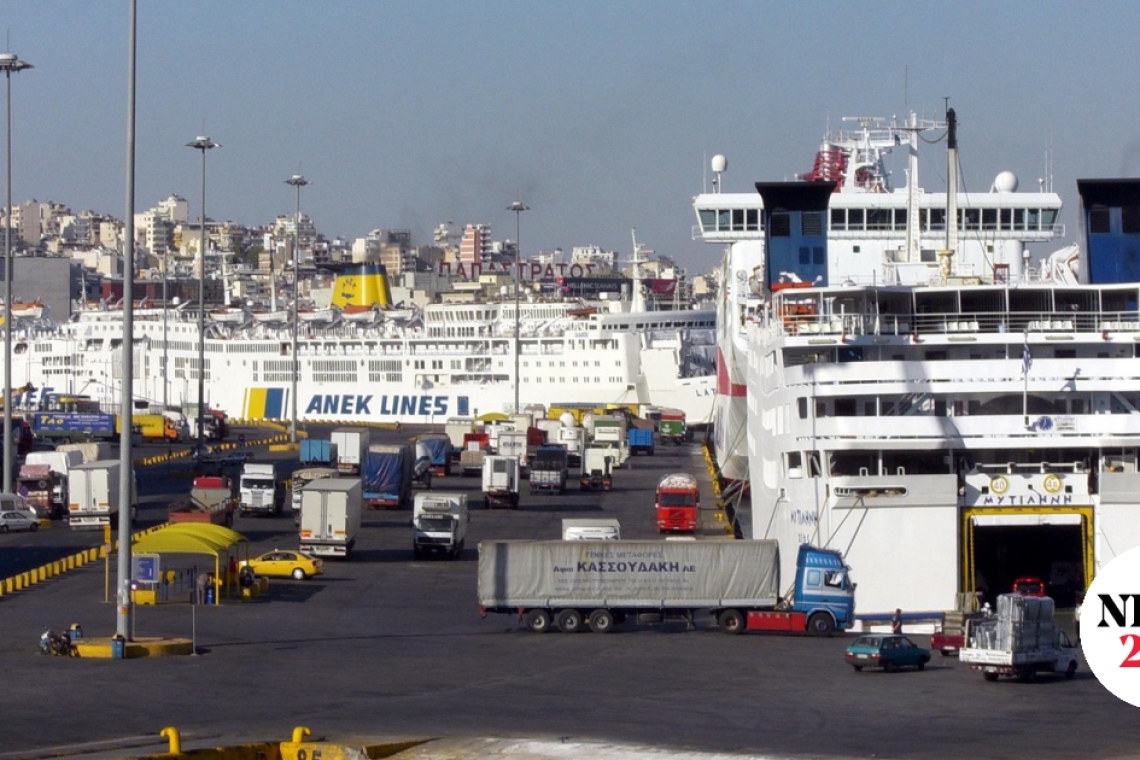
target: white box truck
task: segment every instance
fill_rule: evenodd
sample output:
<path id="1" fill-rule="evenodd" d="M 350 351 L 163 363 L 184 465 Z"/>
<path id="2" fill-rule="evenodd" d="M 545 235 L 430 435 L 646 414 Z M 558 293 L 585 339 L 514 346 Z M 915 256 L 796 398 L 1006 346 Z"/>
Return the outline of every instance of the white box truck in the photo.
<path id="1" fill-rule="evenodd" d="M 347 427 L 335 429 L 331 434 L 329 443 L 337 448 L 337 469 L 341 474 L 359 475 L 371 441 L 371 429 L 364 427 Z"/>
<path id="2" fill-rule="evenodd" d="M 580 464 L 581 457 L 585 442 L 585 432 L 584 428 L 573 426 L 562 426 L 557 432 L 557 440 L 551 442 L 563 445 L 566 449 L 570 466 L 576 466 Z"/>
<path id="3" fill-rule="evenodd" d="M 613 518 L 564 518 L 562 522 L 562 541 L 597 541 L 620 540 L 620 525 L 618 520 Z"/>
<path id="4" fill-rule="evenodd" d="M 414 503 L 413 526 L 413 554 L 417 558 L 428 552 L 442 552 L 456 560 L 463 551 L 469 518 L 466 493 L 450 492 L 417 493 Z"/>
<path id="5" fill-rule="evenodd" d="M 523 430 L 504 430 L 499 433 L 498 442 L 498 454 L 504 456 L 512 456 L 519 460 L 522 476 L 526 477 L 528 468 L 527 432 Z"/>
<path id="6" fill-rule="evenodd" d="M 350 555 L 361 525 L 362 497 L 362 484 L 358 478 L 318 479 L 306 485 L 302 492 L 302 503 L 300 527 L 300 551 L 317 556 L 340 557 L 346 558 Z"/>
<path id="7" fill-rule="evenodd" d="M 519 485 L 520 479 L 518 458 L 496 455 L 487 455 L 484 460 L 482 474 L 482 489 L 486 500 L 485 504 L 488 509 L 498 506 L 504 506 L 512 509 L 517 508 L 519 501 Z"/>
<path id="8" fill-rule="evenodd" d="M 120 462 L 116 460 L 100 460 L 71 466 L 68 481 L 69 502 L 68 519 L 71 527 L 77 529 L 98 529 L 108 525 L 117 525 L 120 508 Z M 137 515 L 137 488 L 132 475 L 131 512 L 132 521 Z"/>
<path id="9" fill-rule="evenodd" d="M 53 473 L 57 474 L 58 478 L 53 479 L 51 499 L 53 504 L 57 505 L 63 511 L 68 510 L 68 479 L 71 468 L 82 463 L 83 459 L 81 451 L 57 451 L 29 452 L 25 459 L 25 465 L 47 465 Z"/>
<path id="10" fill-rule="evenodd" d="M 243 467 L 239 482 L 239 514 L 243 516 L 253 514 L 275 516 L 279 514 L 284 504 L 284 482 L 278 478 L 276 466 L 272 463 L 257 463 L 247 462 Z"/>

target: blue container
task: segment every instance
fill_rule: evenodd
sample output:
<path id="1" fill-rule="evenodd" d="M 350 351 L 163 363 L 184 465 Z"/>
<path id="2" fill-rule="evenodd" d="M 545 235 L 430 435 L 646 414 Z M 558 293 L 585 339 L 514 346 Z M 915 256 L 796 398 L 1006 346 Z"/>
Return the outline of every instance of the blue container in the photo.
<path id="1" fill-rule="evenodd" d="M 215 603 L 215 589 L 212 587 L 206 589 L 205 603 L 209 605 Z"/>
<path id="2" fill-rule="evenodd" d="M 116 637 L 111 638 L 111 659 L 125 659 L 125 639 Z"/>

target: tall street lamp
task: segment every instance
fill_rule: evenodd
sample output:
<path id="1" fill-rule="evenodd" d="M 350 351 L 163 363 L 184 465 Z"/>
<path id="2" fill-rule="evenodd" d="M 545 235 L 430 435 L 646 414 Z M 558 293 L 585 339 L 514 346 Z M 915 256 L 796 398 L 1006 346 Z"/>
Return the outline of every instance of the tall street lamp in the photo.
<path id="1" fill-rule="evenodd" d="M 222 146 L 206 136 L 199 136 L 193 141 L 185 145 L 201 151 L 202 158 L 201 171 L 201 221 L 199 255 L 198 356 L 197 450 L 196 456 L 201 458 L 204 447 L 204 423 L 205 391 L 204 386 L 205 368 L 204 359 L 205 337 L 204 333 L 205 323 L 205 267 L 206 221 L 205 205 L 206 191 L 206 154 L 208 150 Z"/>
<path id="2" fill-rule="evenodd" d="M 5 225 L 4 330 L 4 344 L 5 348 L 3 402 L 3 490 L 7 493 L 13 492 L 12 407 L 12 283 L 13 273 L 11 239 L 12 216 L 11 129 L 11 74 L 31 68 L 31 64 L 20 60 L 14 53 L 6 52 L 0 55 L 0 69 L 6 74 L 6 100 L 7 196 Z"/>
<path id="3" fill-rule="evenodd" d="M 515 314 L 514 387 L 514 413 L 520 413 L 519 401 L 521 336 L 520 329 L 520 294 L 521 260 L 520 221 L 521 213 L 530 209 L 520 201 L 516 201 L 505 209 L 514 212 L 516 216 L 516 252 L 514 293 L 515 297 Z"/>
<path id="4" fill-rule="evenodd" d="M 291 443 L 297 443 L 298 399 L 298 377 L 299 365 L 297 356 L 298 348 L 298 317 L 299 283 L 299 227 L 301 219 L 300 204 L 301 189 L 310 183 L 304 176 L 297 174 L 284 181 L 296 189 L 296 215 L 292 256 L 294 278 L 293 283 L 292 323 L 292 342 L 291 351 L 292 361 L 291 412 L 290 439 Z"/>

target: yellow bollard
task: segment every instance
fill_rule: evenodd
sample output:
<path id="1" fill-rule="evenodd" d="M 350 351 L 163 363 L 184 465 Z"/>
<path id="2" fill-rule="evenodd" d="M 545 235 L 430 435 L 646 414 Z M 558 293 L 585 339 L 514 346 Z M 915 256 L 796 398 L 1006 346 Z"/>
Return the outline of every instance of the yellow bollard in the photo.
<path id="1" fill-rule="evenodd" d="M 169 754 L 174 755 L 182 753 L 180 735 L 179 730 L 175 727 L 165 727 L 160 732 L 160 736 L 169 739 Z"/>
<path id="2" fill-rule="evenodd" d="M 296 744 L 304 741 L 306 737 L 311 735 L 310 728 L 299 726 L 293 729 L 292 736 L 292 742 Z"/>

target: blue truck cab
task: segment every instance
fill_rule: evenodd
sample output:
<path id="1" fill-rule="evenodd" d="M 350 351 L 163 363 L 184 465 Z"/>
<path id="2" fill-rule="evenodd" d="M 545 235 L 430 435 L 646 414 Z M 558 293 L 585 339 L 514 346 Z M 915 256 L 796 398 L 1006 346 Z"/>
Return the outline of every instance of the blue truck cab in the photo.
<path id="1" fill-rule="evenodd" d="M 854 602 L 855 586 L 850 577 L 850 568 L 846 566 L 839 551 L 817 548 L 803 543 L 798 549 L 792 611 L 805 614 L 810 621 L 815 613 L 824 612 L 832 618 L 835 629 L 844 630 L 850 629 L 854 623 Z"/>

